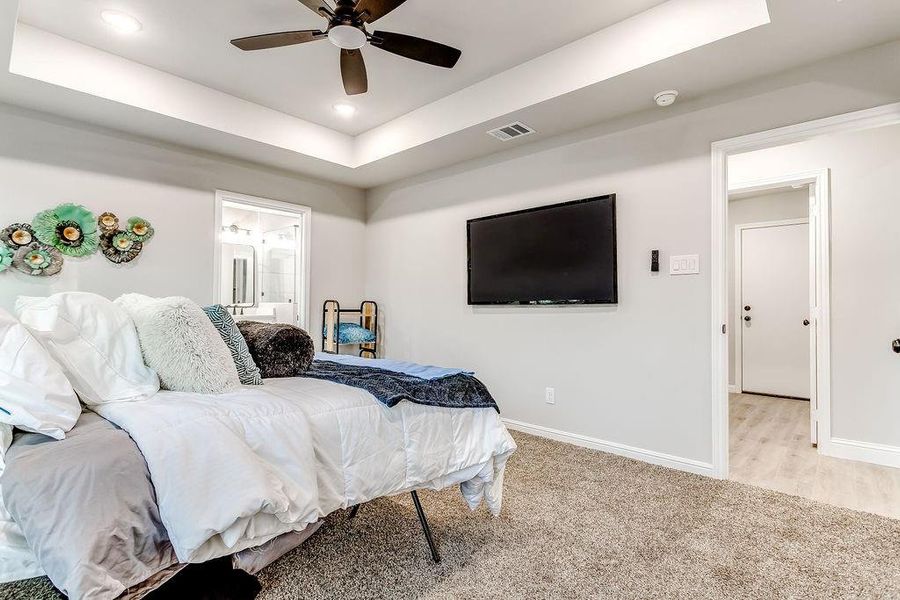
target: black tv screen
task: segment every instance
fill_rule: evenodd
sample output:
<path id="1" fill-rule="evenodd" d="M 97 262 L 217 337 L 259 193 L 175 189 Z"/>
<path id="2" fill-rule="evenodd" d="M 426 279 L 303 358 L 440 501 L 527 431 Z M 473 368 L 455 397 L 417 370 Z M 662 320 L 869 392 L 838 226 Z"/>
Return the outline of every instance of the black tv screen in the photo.
<path id="1" fill-rule="evenodd" d="M 475 219 L 468 221 L 468 301 L 470 305 L 509 304 L 617 304 L 617 284 L 615 194 Z"/>

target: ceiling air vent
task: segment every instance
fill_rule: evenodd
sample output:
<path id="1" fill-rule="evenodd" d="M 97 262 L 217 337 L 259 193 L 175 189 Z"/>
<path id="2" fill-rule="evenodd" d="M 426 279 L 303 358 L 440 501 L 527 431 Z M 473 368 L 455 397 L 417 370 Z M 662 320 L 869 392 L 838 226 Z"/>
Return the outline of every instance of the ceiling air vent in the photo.
<path id="1" fill-rule="evenodd" d="M 488 131 L 488 134 L 504 142 L 535 133 L 535 130 L 520 122 L 516 122 Z"/>

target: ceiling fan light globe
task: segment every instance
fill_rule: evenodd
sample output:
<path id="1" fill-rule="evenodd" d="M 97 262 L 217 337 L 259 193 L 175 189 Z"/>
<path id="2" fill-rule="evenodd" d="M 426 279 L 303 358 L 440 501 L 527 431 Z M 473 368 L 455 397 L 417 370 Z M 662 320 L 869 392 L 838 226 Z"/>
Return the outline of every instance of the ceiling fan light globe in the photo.
<path id="1" fill-rule="evenodd" d="M 367 39 L 365 33 L 357 27 L 346 25 L 337 25 L 329 29 L 328 34 L 329 41 L 337 47 L 348 50 L 355 50 L 365 46 Z"/>

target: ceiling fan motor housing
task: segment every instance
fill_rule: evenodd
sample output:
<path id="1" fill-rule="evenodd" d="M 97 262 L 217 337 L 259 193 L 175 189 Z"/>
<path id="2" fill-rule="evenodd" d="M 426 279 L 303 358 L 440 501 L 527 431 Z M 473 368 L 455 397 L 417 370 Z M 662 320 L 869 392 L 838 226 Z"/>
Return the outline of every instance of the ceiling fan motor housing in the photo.
<path id="1" fill-rule="evenodd" d="M 357 13 L 355 6 L 357 4 L 352 0 L 338 0 L 332 14 L 324 15 L 329 18 L 332 25 L 339 25 L 339 24 L 356 26 L 362 28 L 365 20 L 361 13 Z"/>

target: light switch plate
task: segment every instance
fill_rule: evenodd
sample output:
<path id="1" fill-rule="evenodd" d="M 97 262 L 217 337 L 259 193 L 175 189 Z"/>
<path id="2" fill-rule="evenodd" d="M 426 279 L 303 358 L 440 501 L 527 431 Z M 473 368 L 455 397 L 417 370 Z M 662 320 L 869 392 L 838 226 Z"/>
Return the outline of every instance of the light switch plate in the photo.
<path id="1" fill-rule="evenodd" d="M 678 256 L 670 256 L 670 275 L 691 275 L 700 274 L 699 255 L 682 255 Z"/>

